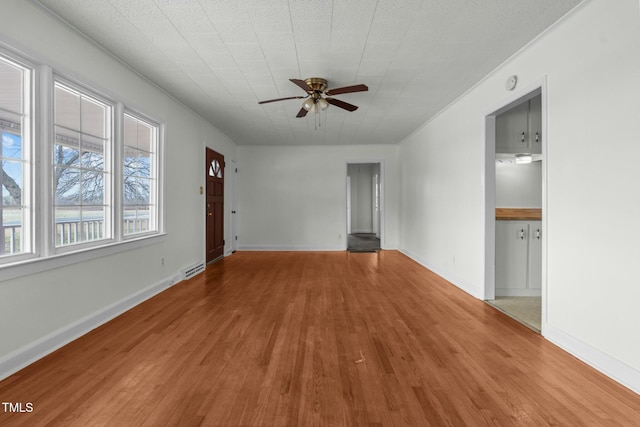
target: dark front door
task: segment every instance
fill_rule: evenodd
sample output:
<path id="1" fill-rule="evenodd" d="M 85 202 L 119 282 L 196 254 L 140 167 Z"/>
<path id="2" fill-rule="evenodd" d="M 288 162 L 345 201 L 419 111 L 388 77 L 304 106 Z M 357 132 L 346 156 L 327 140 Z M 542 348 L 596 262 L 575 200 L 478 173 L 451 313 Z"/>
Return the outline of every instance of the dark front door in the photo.
<path id="1" fill-rule="evenodd" d="M 206 262 L 208 263 L 222 256 L 224 250 L 223 227 L 224 203 L 224 156 L 208 148 L 206 150 L 206 223 Z"/>

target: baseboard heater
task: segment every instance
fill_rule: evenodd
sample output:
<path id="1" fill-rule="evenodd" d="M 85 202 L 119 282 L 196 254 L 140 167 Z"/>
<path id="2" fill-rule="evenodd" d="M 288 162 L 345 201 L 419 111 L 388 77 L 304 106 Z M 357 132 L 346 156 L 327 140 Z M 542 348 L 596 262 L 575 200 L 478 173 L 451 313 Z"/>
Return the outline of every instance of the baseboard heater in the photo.
<path id="1" fill-rule="evenodd" d="M 196 264 L 183 270 L 182 271 L 183 279 L 188 279 L 196 275 L 205 270 L 205 265 L 202 261 L 201 263 Z"/>

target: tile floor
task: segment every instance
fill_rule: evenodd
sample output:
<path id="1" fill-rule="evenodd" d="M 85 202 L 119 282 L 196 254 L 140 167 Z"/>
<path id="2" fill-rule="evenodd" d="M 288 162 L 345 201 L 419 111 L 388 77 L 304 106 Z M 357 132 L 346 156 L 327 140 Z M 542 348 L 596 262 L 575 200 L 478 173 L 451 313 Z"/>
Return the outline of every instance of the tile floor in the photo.
<path id="1" fill-rule="evenodd" d="M 485 301 L 489 304 L 495 307 L 511 317 L 517 320 L 535 330 L 540 332 L 541 328 L 541 297 L 496 297 L 496 299 Z"/>

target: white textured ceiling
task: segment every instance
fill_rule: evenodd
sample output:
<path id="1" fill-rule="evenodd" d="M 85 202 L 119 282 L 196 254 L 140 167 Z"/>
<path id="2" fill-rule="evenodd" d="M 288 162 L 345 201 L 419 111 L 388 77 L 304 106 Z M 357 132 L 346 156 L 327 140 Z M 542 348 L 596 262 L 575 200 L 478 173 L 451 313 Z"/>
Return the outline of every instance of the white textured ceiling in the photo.
<path id="1" fill-rule="evenodd" d="M 397 143 L 578 4 L 581 0 L 131 0 L 38 0 L 47 8 L 195 111 L 239 144 L 360 144 Z M 259 105 L 257 101 L 305 94 L 289 78 L 304 79 L 308 77 L 326 77 L 331 88 L 363 83 L 370 87 L 368 92 L 339 95 L 335 98 L 360 106 L 356 112 L 349 112 L 333 106 L 319 116 L 321 126 L 317 128 L 315 114 L 295 118 L 303 100 L 292 100 Z"/>

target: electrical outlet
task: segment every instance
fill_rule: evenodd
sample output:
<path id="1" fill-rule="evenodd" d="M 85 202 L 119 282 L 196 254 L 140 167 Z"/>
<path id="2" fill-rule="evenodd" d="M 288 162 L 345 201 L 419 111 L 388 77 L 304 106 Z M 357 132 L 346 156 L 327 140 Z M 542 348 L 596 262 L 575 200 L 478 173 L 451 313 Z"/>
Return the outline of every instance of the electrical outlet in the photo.
<path id="1" fill-rule="evenodd" d="M 161 266 L 164 266 L 165 264 L 165 259 L 163 256 L 161 259 Z"/>

